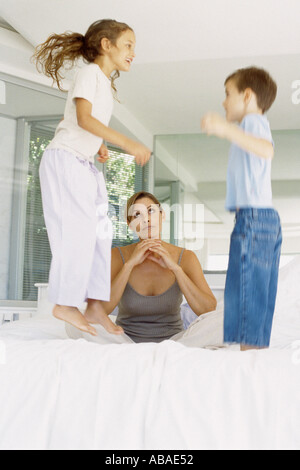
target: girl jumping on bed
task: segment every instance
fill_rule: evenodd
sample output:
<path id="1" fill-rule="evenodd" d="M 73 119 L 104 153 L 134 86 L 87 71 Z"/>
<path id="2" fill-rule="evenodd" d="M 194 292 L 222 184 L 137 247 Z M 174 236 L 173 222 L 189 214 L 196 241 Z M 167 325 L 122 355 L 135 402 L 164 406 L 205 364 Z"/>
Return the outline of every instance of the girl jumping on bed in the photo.
<path id="1" fill-rule="evenodd" d="M 226 98 L 223 104 L 226 112 L 226 120 L 217 114 L 210 113 L 202 119 L 202 129 L 207 133 L 232 141 L 228 166 L 226 208 L 236 213 L 235 226 L 231 238 L 228 269 L 226 281 L 224 303 L 224 342 L 240 343 L 242 350 L 264 348 L 269 346 L 277 291 L 278 273 L 282 236 L 279 216 L 272 204 L 271 173 L 271 163 L 274 153 L 273 142 L 269 123 L 265 114 L 274 102 L 277 91 L 277 85 L 265 70 L 254 67 L 239 69 L 228 77 L 225 82 Z"/>
<path id="2" fill-rule="evenodd" d="M 49 277 L 49 299 L 54 304 L 53 316 L 93 335 L 97 335 L 96 329 L 90 325 L 100 323 L 109 333 L 120 334 L 124 331 L 109 319 L 100 302 L 110 300 L 111 257 L 112 225 L 107 215 L 108 207 L 108 199 L 103 174 L 93 165 L 94 157 L 98 152 L 98 160 L 104 163 L 108 157 L 108 151 L 102 140 L 107 140 L 135 156 L 137 164 L 143 165 L 150 159 L 151 151 L 143 145 L 130 139 L 108 127 L 113 108 L 112 90 L 116 93 L 115 80 L 121 71 L 129 71 L 135 55 L 135 34 L 128 25 L 112 20 L 99 20 L 90 26 L 85 35 L 69 32 L 59 35 L 54 33 L 42 44 L 38 46 L 34 56 L 38 67 L 55 81 L 60 89 L 62 80 L 61 67 L 66 64 L 74 65 L 76 60 L 81 58 L 88 63 L 78 70 L 69 91 L 63 120 L 58 125 L 54 138 L 45 151 L 40 166 L 40 177 L 44 214 L 52 255 L 51 267 Z M 83 304 L 87 300 L 87 308 L 83 315 L 79 309 Z"/>

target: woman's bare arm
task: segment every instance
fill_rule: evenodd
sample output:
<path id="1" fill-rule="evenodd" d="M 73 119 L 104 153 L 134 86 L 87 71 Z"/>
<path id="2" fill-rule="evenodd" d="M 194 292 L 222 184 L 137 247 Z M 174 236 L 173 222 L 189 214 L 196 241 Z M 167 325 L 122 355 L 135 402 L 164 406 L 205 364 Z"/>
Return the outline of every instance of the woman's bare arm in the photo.
<path id="1" fill-rule="evenodd" d="M 103 302 L 103 306 L 108 316 L 113 311 L 120 301 L 133 268 L 137 265 L 142 263 L 148 255 L 148 251 L 150 247 L 154 247 L 158 244 L 157 240 L 145 240 L 137 245 L 129 258 L 123 265 L 123 262 L 118 248 L 112 248 L 111 269 L 111 298 L 109 302 Z"/>
<path id="2" fill-rule="evenodd" d="M 131 273 L 132 269 L 132 265 L 127 263 L 123 264 L 118 248 L 112 248 L 111 269 L 111 294 L 110 301 L 107 302 L 103 301 L 102 304 L 105 311 L 108 316 L 115 308 L 118 304 L 122 296 Z"/>
<path id="3" fill-rule="evenodd" d="M 216 309 L 217 303 L 216 299 L 206 281 L 199 260 L 193 251 L 185 250 L 181 265 L 177 265 L 177 268 L 173 271 L 180 288 L 189 305 L 197 316 Z"/>
<path id="4" fill-rule="evenodd" d="M 174 274 L 181 290 L 191 308 L 198 316 L 204 313 L 215 310 L 217 302 L 205 279 L 199 260 L 193 251 L 185 250 L 182 259 L 181 265 L 175 262 L 166 248 L 162 246 L 160 247 L 153 247 L 149 250 L 155 252 L 161 257 L 158 259 L 149 255 L 149 259 L 161 265 L 162 267 L 170 269 Z"/>
<path id="5" fill-rule="evenodd" d="M 131 139 L 100 122 L 99 120 L 92 116 L 92 105 L 88 100 L 81 98 L 76 98 L 76 112 L 78 125 L 85 130 L 107 141 L 120 147 L 135 157 L 137 164 L 144 165 L 149 159 L 151 155 L 151 151 L 142 144 Z"/>

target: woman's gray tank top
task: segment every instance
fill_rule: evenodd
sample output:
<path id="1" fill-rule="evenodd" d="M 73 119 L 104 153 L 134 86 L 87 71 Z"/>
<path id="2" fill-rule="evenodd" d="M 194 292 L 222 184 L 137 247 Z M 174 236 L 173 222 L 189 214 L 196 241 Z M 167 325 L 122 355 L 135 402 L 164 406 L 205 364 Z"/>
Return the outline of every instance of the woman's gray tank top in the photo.
<path id="1" fill-rule="evenodd" d="M 136 343 L 147 342 L 160 342 L 167 339 L 183 330 L 183 325 L 180 313 L 180 308 L 183 298 L 182 293 L 176 280 L 171 287 L 161 294 L 154 296 L 146 296 L 139 294 L 128 282 L 119 303 L 119 311 L 116 322 L 119 325 L 123 328 L 125 333 Z M 184 249 L 180 253 L 178 264 L 180 264 Z M 121 249 L 118 246 L 123 262 L 125 262 Z"/>

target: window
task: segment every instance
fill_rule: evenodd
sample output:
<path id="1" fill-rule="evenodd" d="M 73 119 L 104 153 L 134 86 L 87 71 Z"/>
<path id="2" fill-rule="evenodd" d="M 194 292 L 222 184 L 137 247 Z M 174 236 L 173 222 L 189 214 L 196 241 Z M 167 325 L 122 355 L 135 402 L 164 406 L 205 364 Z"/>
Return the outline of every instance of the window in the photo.
<path id="1" fill-rule="evenodd" d="M 53 136 L 53 131 L 38 125 L 32 125 L 30 133 L 30 146 L 27 176 L 25 232 L 22 296 L 22 300 L 36 300 L 38 294 L 34 283 L 47 283 L 51 259 L 51 253 L 43 215 L 42 200 L 39 179 L 39 166 L 44 150 Z M 114 233 L 113 246 L 119 245 L 125 245 L 133 242 L 133 235 L 128 232 L 125 216 L 126 201 L 133 193 L 143 189 L 147 190 L 148 172 L 148 165 L 142 168 L 136 165 L 133 157 L 123 153 L 120 149 L 109 147 L 110 158 L 105 165 L 96 163 L 99 169 L 103 171 L 109 198 L 109 215 L 113 223 Z"/>
<path id="2" fill-rule="evenodd" d="M 25 228 L 25 234 L 22 297 L 25 300 L 36 300 L 37 291 L 34 283 L 47 283 L 49 270 L 51 259 L 51 253 L 46 229 L 44 221 L 39 176 L 39 165 L 44 151 L 53 136 L 53 132 L 44 129 L 37 126 L 32 126 L 30 134 L 29 151 L 29 157 L 27 175 L 27 190 Z"/>
<path id="3" fill-rule="evenodd" d="M 103 166 L 103 170 L 107 188 L 109 201 L 109 215 L 113 223 L 114 231 L 113 246 L 120 246 L 129 244 L 134 241 L 133 234 L 128 229 L 126 219 L 126 205 L 128 198 L 132 196 L 135 192 L 148 189 L 147 185 L 149 169 L 147 165 L 142 168 L 136 164 L 133 156 L 124 153 L 119 149 L 109 146 L 109 153 L 110 157 L 107 163 Z"/>

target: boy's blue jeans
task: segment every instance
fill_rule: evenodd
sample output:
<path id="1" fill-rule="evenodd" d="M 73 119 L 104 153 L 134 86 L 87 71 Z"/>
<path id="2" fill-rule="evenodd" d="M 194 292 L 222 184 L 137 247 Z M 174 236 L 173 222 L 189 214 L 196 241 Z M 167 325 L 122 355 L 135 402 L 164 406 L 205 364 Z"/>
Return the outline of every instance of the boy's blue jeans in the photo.
<path id="1" fill-rule="evenodd" d="M 235 226 L 231 238 L 229 262 L 226 281 L 224 303 L 224 342 L 235 343 L 260 347 L 269 347 L 277 290 L 279 264 L 282 239 L 281 223 L 277 211 L 273 209 L 259 209 L 249 208 L 237 210 Z"/>

